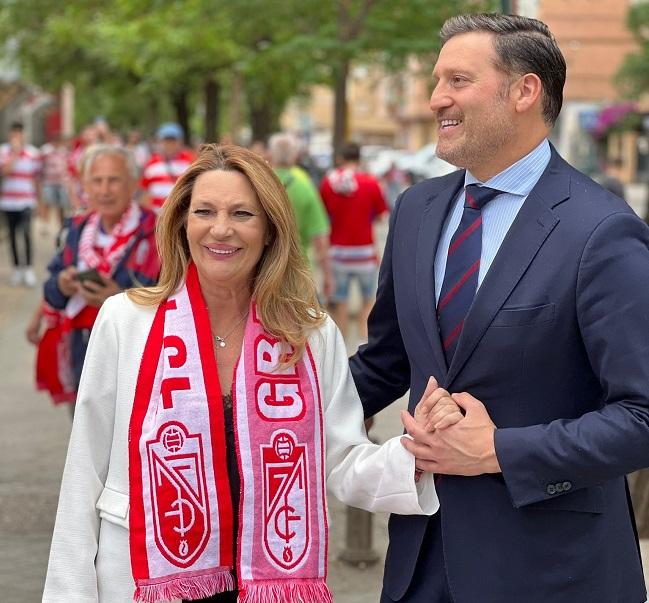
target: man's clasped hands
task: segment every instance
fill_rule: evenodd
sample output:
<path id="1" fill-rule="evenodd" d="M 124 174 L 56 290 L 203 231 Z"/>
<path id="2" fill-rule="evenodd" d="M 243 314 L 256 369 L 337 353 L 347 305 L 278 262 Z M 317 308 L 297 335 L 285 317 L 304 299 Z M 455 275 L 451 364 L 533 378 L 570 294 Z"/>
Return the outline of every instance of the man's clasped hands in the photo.
<path id="1" fill-rule="evenodd" d="M 426 388 L 412 416 L 406 411 L 401 411 L 401 419 L 408 435 L 402 438 L 402 445 L 415 456 L 417 473 L 428 471 L 438 474 L 459 475 L 467 476 L 501 472 L 495 451 L 494 436 L 496 428 L 481 401 L 466 392 L 452 394 L 440 386 L 434 377 L 430 377 Z"/>

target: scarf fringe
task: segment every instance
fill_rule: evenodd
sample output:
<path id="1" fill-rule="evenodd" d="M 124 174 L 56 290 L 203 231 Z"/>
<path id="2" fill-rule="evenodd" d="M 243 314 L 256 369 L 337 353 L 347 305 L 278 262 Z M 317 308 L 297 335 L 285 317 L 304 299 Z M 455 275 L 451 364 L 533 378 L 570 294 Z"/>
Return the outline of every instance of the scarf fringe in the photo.
<path id="1" fill-rule="evenodd" d="M 287 580 L 277 581 L 256 581 L 243 583 L 239 595 L 238 603 L 333 603 L 333 596 L 323 579 L 304 580 L 306 579 L 291 581 Z"/>
<path id="2" fill-rule="evenodd" d="M 170 601 L 176 599 L 196 600 L 206 598 L 218 593 L 235 590 L 234 578 L 229 570 L 225 569 L 214 573 L 176 578 L 159 583 L 137 585 L 133 600 L 144 603 L 156 603 L 160 601 Z"/>

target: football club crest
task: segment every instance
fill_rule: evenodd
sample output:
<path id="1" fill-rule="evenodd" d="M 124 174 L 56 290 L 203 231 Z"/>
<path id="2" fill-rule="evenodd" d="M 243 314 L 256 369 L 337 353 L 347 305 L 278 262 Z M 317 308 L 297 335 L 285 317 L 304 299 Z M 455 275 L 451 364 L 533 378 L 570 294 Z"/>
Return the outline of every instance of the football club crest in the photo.
<path id="1" fill-rule="evenodd" d="M 298 444 L 295 434 L 287 430 L 280 430 L 273 433 L 270 445 L 262 445 L 262 463 L 264 479 L 264 546 L 269 557 L 275 565 L 284 570 L 296 569 L 306 556 L 310 545 L 309 522 L 309 498 L 307 474 L 307 444 Z"/>
<path id="2" fill-rule="evenodd" d="M 153 516 L 156 545 L 164 557 L 178 567 L 189 567 L 204 550 L 209 538 L 209 503 L 206 486 L 204 460 L 200 434 L 190 435 L 186 427 L 175 420 L 162 425 L 158 431 L 157 439 L 147 442 L 147 453 L 151 483 L 151 496 L 154 512 Z"/>

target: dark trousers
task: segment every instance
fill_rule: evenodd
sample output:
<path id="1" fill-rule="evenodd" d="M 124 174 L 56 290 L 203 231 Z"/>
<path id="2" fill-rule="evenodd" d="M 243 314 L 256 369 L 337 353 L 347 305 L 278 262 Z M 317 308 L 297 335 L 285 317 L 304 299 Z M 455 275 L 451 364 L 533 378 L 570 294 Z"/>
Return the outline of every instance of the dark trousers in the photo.
<path id="1" fill-rule="evenodd" d="M 27 266 L 31 266 L 32 262 L 31 223 L 32 209 L 28 208 L 20 211 L 4 211 L 8 228 L 10 245 L 14 267 Z M 20 231 L 22 233 L 24 244 L 24 262 L 20 262 L 21 258 L 18 249 L 18 240 Z"/>
<path id="2" fill-rule="evenodd" d="M 453 603 L 446 577 L 441 530 L 441 510 L 429 518 L 425 535 L 423 539 L 417 563 L 409 589 L 399 603 Z M 392 599 L 383 592 L 381 596 L 381 603 L 393 603 Z"/>

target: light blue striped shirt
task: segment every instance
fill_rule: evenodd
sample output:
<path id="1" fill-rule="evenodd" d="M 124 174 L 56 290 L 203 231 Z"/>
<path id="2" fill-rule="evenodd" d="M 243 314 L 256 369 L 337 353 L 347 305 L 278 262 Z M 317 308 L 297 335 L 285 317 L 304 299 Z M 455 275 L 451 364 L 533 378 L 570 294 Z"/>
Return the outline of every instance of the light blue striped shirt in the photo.
<path id="1" fill-rule="evenodd" d="M 496 189 L 504 191 L 488 203 L 482 210 L 482 243 L 481 260 L 478 278 L 478 288 L 488 271 L 508 231 L 531 190 L 536 184 L 550 161 L 551 153 L 549 142 L 545 138 L 533 151 L 503 171 L 483 183 L 467 171 L 465 177 L 465 185 L 477 183 Z M 448 250 L 452 237 L 460 222 L 465 200 L 465 191 L 463 187 L 456 199 L 444 225 L 436 253 L 434 267 L 436 301 L 439 301 L 446 265 Z"/>

